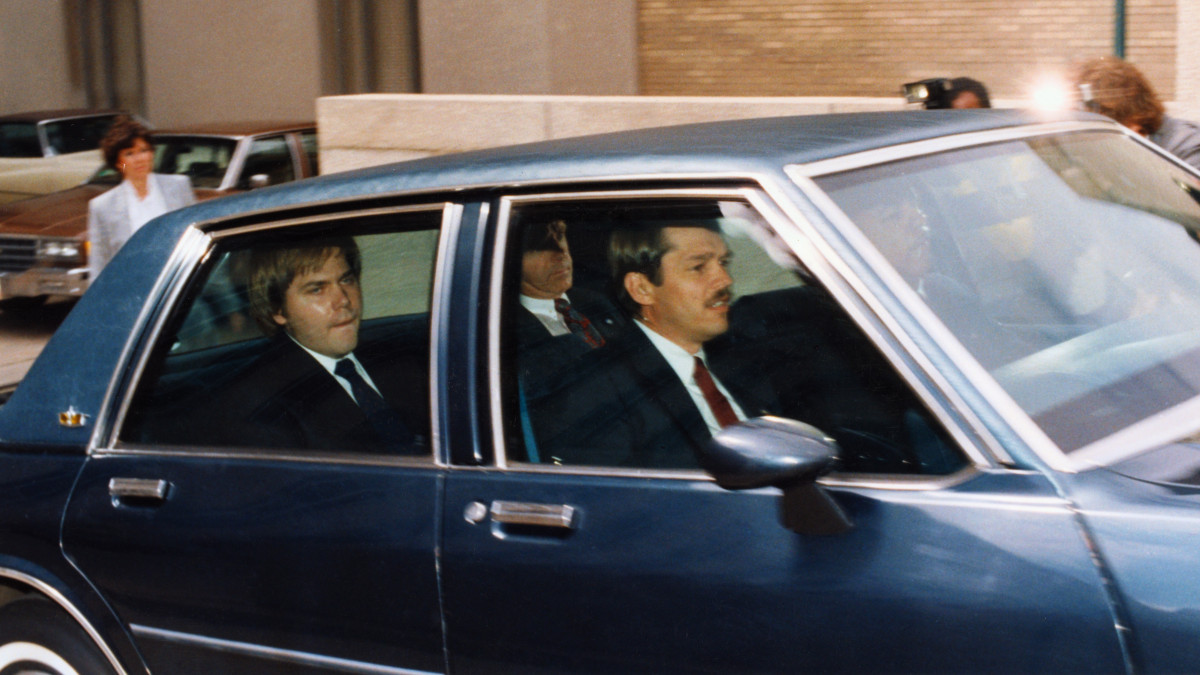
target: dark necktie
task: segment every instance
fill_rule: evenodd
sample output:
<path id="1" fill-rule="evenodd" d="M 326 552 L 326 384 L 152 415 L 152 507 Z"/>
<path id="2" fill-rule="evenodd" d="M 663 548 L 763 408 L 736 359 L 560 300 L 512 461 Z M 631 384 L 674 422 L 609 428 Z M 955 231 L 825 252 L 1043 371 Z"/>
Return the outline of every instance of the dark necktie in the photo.
<path id="1" fill-rule="evenodd" d="M 576 310 L 563 298 L 554 299 L 554 306 L 571 332 L 580 336 L 590 347 L 595 348 L 603 346 L 605 342 L 604 338 L 588 319 Z"/>
<path id="2" fill-rule="evenodd" d="M 389 406 L 378 392 L 366 382 L 350 359 L 346 358 L 336 362 L 334 371 L 336 375 L 350 382 L 352 395 L 367 418 L 373 430 L 387 444 L 409 445 L 414 441 L 413 436 L 406 427 L 396 411 Z"/>
<path id="3" fill-rule="evenodd" d="M 711 375 L 701 359 L 697 355 L 694 359 L 694 371 L 693 376 L 717 422 L 723 428 L 738 422 L 738 417 L 727 398 L 718 390 Z"/>

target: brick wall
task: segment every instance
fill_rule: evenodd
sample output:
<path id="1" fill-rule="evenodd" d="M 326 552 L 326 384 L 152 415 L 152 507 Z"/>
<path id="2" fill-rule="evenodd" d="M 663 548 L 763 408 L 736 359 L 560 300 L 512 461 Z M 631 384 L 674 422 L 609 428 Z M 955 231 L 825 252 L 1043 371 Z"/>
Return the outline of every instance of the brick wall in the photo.
<path id="1" fill-rule="evenodd" d="M 1025 98 L 1041 73 L 1062 67 L 1075 59 L 1113 53 L 1115 0 L 796 0 L 639 0 L 640 94 L 647 95 L 773 96 L 897 96 L 901 83 L 931 77 L 966 75 L 984 81 L 995 98 Z M 1166 101 L 1175 97 L 1177 0 L 1127 0 L 1126 58 L 1142 69 Z"/>

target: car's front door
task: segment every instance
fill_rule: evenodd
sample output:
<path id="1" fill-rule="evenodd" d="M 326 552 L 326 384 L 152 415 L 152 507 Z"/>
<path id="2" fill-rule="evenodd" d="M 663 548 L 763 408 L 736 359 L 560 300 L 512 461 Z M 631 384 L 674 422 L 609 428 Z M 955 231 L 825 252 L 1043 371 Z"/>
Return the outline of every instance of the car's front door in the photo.
<path id="1" fill-rule="evenodd" d="M 498 225 L 507 249 L 496 273 L 497 288 L 514 289 L 492 310 L 491 426 L 491 470 L 457 467 L 447 476 L 442 568 L 449 663 L 455 673 L 874 672 L 1122 672 L 1125 661 L 1103 584 L 1069 506 L 1041 474 L 1001 468 L 951 435 L 822 287 L 797 275 L 756 212 L 757 192 L 715 191 L 708 197 L 668 193 L 538 196 L 502 202 Z M 772 487 L 732 493 L 695 468 L 682 467 L 667 450 L 690 425 L 685 403 L 663 403 L 675 372 L 653 368 L 653 357 L 625 362 L 603 352 L 624 347 L 636 325 L 616 328 L 601 346 L 581 346 L 570 333 L 543 340 L 516 294 L 532 257 L 547 249 L 541 229 L 562 222 L 573 265 L 569 302 L 623 288 L 637 301 L 636 285 L 605 283 L 627 229 L 699 227 L 700 220 L 717 225 L 733 257 L 725 267 L 737 290 L 725 333 L 704 343 L 704 353 L 747 417 L 759 413 L 737 390 L 768 383 L 775 394 L 768 411 L 812 423 L 832 435 L 842 448 L 841 468 L 826 480 L 827 491 L 850 519 L 851 529 L 836 535 L 797 534 L 780 524 L 780 492 Z M 679 280 L 645 273 L 661 292 Z M 647 327 L 663 325 L 638 302 Z M 638 379 L 644 390 L 612 391 Z M 458 451 L 456 461 L 470 466 L 474 454 Z M 643 370 L 621 376 L 631 361 Z"/>
<path id="2" fill-rule="evenodd" d="M 393 209 L 281 227 L 275 222 L 218 238 L 206 264 L 184 289 L 178 309 L 166 315 L 138 375 L 113 445 L 96 449 L 82 472 L 64 522 L 64 550 L 108 600 L 130 630 L 151 672 L 208 674 L 286 672 L 439 673 L 445 670 L 435 556 L 441 470 L 433 460 L 429 399 L 430 329 L 440 232 L 446 208 L 438 205 Z M 362 319 L 351 351 L 405 429 L 391 438 L 356 406 L 353 391 L 303 349 L 324 354 L 323 330 L 344 340 L 353 313 Z M 293 293 L 335 296 L 329 325 L 291 298 Z M 271 306 L 272 288 L 285 288 L 283 305 Z M 320 276 L 331 265 L 339 270 L 334 279 Z"/>

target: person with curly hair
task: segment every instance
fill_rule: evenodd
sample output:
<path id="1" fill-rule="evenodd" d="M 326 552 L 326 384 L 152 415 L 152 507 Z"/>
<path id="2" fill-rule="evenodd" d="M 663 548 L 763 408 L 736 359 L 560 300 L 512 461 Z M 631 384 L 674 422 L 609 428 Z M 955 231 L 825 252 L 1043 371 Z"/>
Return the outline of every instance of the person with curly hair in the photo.
<path id="1" fill-rule="evenodd" d="M 195 197 L 189 178 L 185 176 L 153 173 L 154 152 L 150 132 L 145 126 L 129 116 L 120 116 L 113 124 L 100 143 L 106 165 L 123 176 L 120 185 L 90 200 L 88 209 L 89 265 L 89 281 L 93 282 L 124 243 L 145 223 L 162 214 L 195 203 Z"/>
<path id="2" fill-rule="evenodd" d="M 1073 78 L 1087 109 L 1111 118 L 1151 141 L 1194 167 L 1200 169 L 1200 124 L 1167 115 L 1163 104 L 1149 82 L 1135 66 L 1116 57 L 1106 56 L 1083 61 L 1074 68 Z"/>

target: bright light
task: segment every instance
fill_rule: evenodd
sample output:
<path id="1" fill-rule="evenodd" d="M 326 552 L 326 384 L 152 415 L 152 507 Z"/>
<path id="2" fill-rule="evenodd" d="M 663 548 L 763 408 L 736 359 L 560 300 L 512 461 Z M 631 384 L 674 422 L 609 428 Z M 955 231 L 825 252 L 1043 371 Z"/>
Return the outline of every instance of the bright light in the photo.
<path id="1" fill-rule="evenodd" d="M 1067 82 L 1058 76 L 1047 75 L 1039 79 L 1032 88 L 1030 98 L 1032 106 L 1035 110 L 1047 113 L 1062 112 L 1077 106 L 1078 102 L 1077 97 Z"/>

